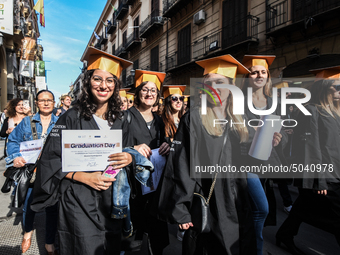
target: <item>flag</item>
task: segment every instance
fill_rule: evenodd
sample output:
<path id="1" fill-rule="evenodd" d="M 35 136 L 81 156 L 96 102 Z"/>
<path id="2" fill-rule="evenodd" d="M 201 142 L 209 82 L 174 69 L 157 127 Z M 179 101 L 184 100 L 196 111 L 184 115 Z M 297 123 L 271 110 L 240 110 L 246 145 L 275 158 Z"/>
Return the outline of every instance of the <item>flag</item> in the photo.
<path id="1" fill-rule="evenodd" d="M 100 40 L 100 38 L 96 32 L 94 30 L 94 34 L 97 40 Z"/>
<path id="2" fill-rule="evenodd" d="M 114 11 L 116 11 L 115 7 L 110 3 Z"/>
<path id="3" fill-rule="evenodd" d="M 38 2 L 36 4 L 33 9 L 37 11 L 39 14 L 40 12 L 40 22 L 41 26 L 45 27 L 45 23 L 44 10 L 44 1 L 42 0 L 38 0 Z"/>
<path id="4" fill-rule="evenodd" d="M 107 27 L 107 25 L 102 21 L 104 20 L 101 20 L 104 26 Z"/>

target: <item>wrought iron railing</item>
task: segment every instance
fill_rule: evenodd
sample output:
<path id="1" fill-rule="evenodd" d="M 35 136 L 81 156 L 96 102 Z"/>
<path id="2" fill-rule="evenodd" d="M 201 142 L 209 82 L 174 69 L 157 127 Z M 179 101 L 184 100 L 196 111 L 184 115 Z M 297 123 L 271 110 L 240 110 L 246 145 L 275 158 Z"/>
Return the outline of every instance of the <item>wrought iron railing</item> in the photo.
<path id="1" fill-rule="evenodd" d="M 273 29 L 281 25 L 285 24 L 288 20 L 288 0 L 280 0 L 274 2 L 269 5 L 267 5 L 266 18 L 266 31 L 269 32 Z"/>
<path id="2" fill-rule="evenodd" d="M 158 10 L 154 10 L 141 24 L 140 27 L 140 34 L 142 35 L 154 24 L 163 24 L 164 20 L 162 16 L 160 11 Z"/>
<path id="3" fill-rule="evenodd" d="M 125 46 L 125 48 L 128 48 L 134 41 L 138 41 L 139 42 L 140 40 L 139 31 L 140 30 L 135 28 L 133 33 L 130 34 L 127 39 Z"/>

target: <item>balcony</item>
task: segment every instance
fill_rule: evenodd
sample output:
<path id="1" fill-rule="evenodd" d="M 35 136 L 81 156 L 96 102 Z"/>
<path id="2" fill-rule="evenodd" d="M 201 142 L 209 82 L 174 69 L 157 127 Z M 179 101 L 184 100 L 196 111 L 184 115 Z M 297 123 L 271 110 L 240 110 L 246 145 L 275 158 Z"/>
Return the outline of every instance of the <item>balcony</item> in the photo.
<path id="1" fill-rule="evenodd" d="M 221 48 L 221 31 L 218 31 L 203 38 L 199 40 L 194 42 L 192 47 L 193 57 L 194 60 L 204 57 L 209 54 Z"/>
<path id="2" fill-rule="evenodd" d="M 107 37 L 108 36 L 104 33 L 100 36 L 99 43 L 100 44 L 106 44 L 108 40 Z"/>
<path id="3" fill-rule="evenodd" d="M 126 53 L 125 47 L 124 45 L 120 45 L 115 52 L 115 55 L 119 57 L 121 57 L 125 56 L 127 52 Z"/>
<path id="4" fill-rule="evenodd" d="M 119 2 L 119 6 L 117 12 L 117 16 L 116 16 L 118 20 L 122 20 L 125 15 L 127 14 L 129 6 L 127 3 L 127 0 L 123 0 Z"/>
<path id="5" fill-rule="evenodd" d="M 109 34 L 113 34 L 115 31 L 117 27 L 117 24 L 116 19 L 112 18 L 110 21 L 110 22 L 107 27 L 107 33 Z"/>
<path id="6" fill-rule="evenodd" d="M 136 77 L 133 75 L 129 75 L 128 77 L 127 75 L 126 82 L 126 87 L 133 87 L 135 80 L 134 78 Z"/>
<path id="7" fill-rule="evenodd" d="M 146 38 L 147 37 L 160 27 L 162 27 L 164 23 L 164 20 L 162 16 L 161 17 L 161 13 L 159 10 L 155 10 L 141 23 L 140 28 L 140 34 L 142 38 Z"/>
<path id="8" fill-rule="evenodd" d="M 288 4 L 288 0 L 278 0 L 267 6 L 266 35 L 272 37 L 280 37 L 284 36 L 288 38 L 281 42 L 283 43 L 287 41 L 292 42 L 310 38 L 314 36 L 320 36 L 328 33 L 332 33 L 338 31 L 338 27 L 336 27 L 336 22 L 333 22 L 338 18 L 340 10 L 340 0 L 324 0 L 312 1 L 308 0 L 292 1 L 290 7 Z M 290 9 L 291 12 L 287 11 Z"/>
<path id="9" fill-rule="evenodd" d="M 174 52 L 174 53 L 166 57 L 166 62 L 167 70 L 170 70 L 176 67 L 177 65 L 177 52 Z"/>
<path id="10" fill-rule="evenodd" d="M 101 45 L 98 41 L 97 44 L 94 45 L 94 47 L 100 50 L 101 50 Z"/>
<path id="11" fill-rule="evenodd" d="M 141 44 L 141 40 L 139 34 L 139 30 L 135 28 L 134 32 L 128 36 L 125 46 L 126 51 L 127 50 L 131 50 L 131 48 L 132 48 L 140 44 Z"/>
<path id="12" fill-rule="evenodd" d="M 126 3 L 128 5 L 134 5 L 132 4 L 136 1 L 134 0 L 127 0 Z"/>
<path id="13" fill-rule="evenodd" d="M 243 19 L 241 19 L 232 23 L 230 23 L 222 28 L 222 48 L 224 49 L 236 46 L 242 44 L 252 42 L 258 42 L 258 26 L 259 18 L 255 16 L 249 15 L 247 15 L 247 17 Z"/>
<path id="14" fill-rule="evenodd" d="M 170 18 L 175 15 L 178 11 L 188 4 L 188 1 L 182 0 L 163 0 L 163 16 L 166 17 Z"/>

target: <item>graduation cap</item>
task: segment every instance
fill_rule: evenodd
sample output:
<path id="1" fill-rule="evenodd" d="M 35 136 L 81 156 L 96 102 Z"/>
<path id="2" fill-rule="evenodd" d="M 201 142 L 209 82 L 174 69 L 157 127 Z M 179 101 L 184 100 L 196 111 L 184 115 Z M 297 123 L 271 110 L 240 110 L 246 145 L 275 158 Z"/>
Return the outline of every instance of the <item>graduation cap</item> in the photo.
<path id="1" fill-rule="evenodd" d="M 191 96 L 187 95 L 183 95 L 185 96 L 184 101 L 184 102 L 188 102 L 188 98 Z"/>
<path id="2" fill-rule="evenodd" d="M 149 81 L 155 83 L 159 91 L 166 75 L 166 73 L 160 72 L 149 71 L 137 69 L 136 71 L 135 69 L 135 87 L 138 87 L 142 82 Z"/>
<path id="3" fill-rule="evenodd" d="M 242 64 L 246 66 L 248 69 L 252 67 L 252 66 L 259 65 L 263 66 L 268 70 L 270 65 L 271 65 L 276 57 L 275 55 L 245 55 L 243 59 Z"/>
<path id="4" fill-rule="evenodd" d="M 340 77 L 340 66 L 335 66 L 334 67 L 330 67 L 318 69 L 316 69 L 311 70 L 309 71 L 316 75 L 316 78 L 331 79 L 339 79 Z"/>
<path id="5" fill-rule="evenodd" d="M 204 68 L 204 75 L 211 73 L 221 74 L 222 75 L 231 78 L 235 78 L 237 73 L 238 74 L 245 74 L 250 73 L 250 71 L 238 61 L 233 57 L 230 54 L 208 59 L 199 61 L 196 61 L 197 64 Z"/>
<path id="6" fill-rule="evenodd" d="M 177 94 L 182 95 L 185 90 L 186 86 L 187 85 L 164 85 L 163 88 L 163 94 L 164 98 L 166 98 L 171 95 L 173 94 Z"/>
<path id="7" fill-rule="evenodd" d="M 289 83 L 286 81 L 281 81 L 275 84 L 273 84 L 273 88 L 274 87 L 278 89 L 280 89 L 284 87 L 289 87 Z"/>
<path id="8" fill-rule="evenodd" d="M 133 63 L 129 61 L 110 54 L 106 52 L 97 49 L 93 47 L 88 47 L 85 52 L 81 60 L 82 61 L 86 60 L 87 62 L 87 70 L 98 69 L 107 71 L 114 75 L 119 79 L 121 74 L 122 70 L 126 69 L 129 66 L 133 64 Z"/>
<path id="9" fill-rule="evenodd" d="M 126 96 L 128 100 L 130 100 L 134 101 L 134 93 L 128 92 L 126 92 Z"/>
<path id="10" fill-rule="evenodd" d="M 129 89 L 131 88 L 123 88 L 121 89 L 120 89 L 119 93 L 121 97 L 127 97 L 127 91 L 131 90 Z"/>

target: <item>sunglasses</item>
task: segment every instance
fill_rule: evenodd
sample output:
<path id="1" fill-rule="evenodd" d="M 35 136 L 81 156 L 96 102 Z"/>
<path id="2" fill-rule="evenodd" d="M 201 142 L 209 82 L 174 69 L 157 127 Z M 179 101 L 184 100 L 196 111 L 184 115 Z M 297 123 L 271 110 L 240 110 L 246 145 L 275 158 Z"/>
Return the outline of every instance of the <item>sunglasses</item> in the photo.
<path id="1" fill-rule="evenodd" d="M 133 102 L 133 100 L 128 100 L 128 101 L 131 105 Z"/>
<path id="2" fill-rule="evenodd" d="M 171 99 L 173 102 L 177 102 L 179 99 L 182 103 L 184 100 L 184 96 L 179 97 L 175 96 L 172 96 Z"/>

